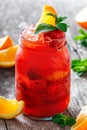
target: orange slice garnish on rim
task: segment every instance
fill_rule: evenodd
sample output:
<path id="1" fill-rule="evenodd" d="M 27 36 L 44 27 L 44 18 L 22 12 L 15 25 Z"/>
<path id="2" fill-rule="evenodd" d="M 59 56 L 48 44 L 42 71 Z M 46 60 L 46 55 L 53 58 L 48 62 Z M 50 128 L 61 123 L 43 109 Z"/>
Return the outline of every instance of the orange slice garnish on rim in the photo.
<path id="1" fill-rule="evenodd" d="M 18 47 L 18 45 L 17 45 L 10 47 L 6 49 L 0 51 L 0 67 L 4 68 L 8 68 L 14 66 L 15 64 L 15 58 Z"/>
<path id="2" fill-rule="evenodd" d="M 83 9 L 77 14 L 75 20 L 76 18 L 76 21 L 79 25 L 80 26 L 85 29 L 87 29 L 87 7 Z"/>
<path id="3" fill-rule="evenodd" d="M 24 106 L 24 102 L 22 101 L 18 101 L 15 99 L 11 99 L 9 100 L 1 96 L 0 97 L 0 118 L 5 119 L 9 119 L 13 118 L 22 113 Z"/>
<path id="4" fill-rule="evenodd" d="M 6 49 L 12 46 L 13 46 L 14 43 L 13 42 L 10 36 L 6 36 L 2 38 L 0 38 L 0 50 Z"/>
<path id="5" fill-rule="evenodd" d="M 40 19 L 36 26 L 42 23 L 49 24 L 55 26 L 55 17 L 48 15 L 47 16 L 48 13 L 57 14 L 55 10 L 52 6 L 46 5 L 44 5 L 43 11 Z"/>

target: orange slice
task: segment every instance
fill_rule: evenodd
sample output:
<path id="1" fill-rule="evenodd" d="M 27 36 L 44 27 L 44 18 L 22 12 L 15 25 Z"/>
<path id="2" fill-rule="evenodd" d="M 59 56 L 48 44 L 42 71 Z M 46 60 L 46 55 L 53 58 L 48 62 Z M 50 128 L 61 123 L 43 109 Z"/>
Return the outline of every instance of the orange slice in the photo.
<path id="1" fill-rule="evenodd" d="M 53 7 L 48 5 L 44 5 L 43 11 L 40 19 L 36 26 L 42 23 L 44 23 L 49 24 L 55 26 L 55 18 L 53 16 L 47 15 L 48 13 L 57 14 L 54 8 Z"/>
<path id="2" fill-rule="evenodd" d="M 18 101 L 15 99 L 11 99 L 9 100 L 1 96 L 0 97 L 0 118 L 5 119 L 9 119 L 13 118 L 22 113 L 24 106 L 24 102 L 22 101 Z"/>
<path id="3" fill-rule="evenodd" d="M 56 81 L 67 76 L 69 74 L 67 72 L 61 71 L 57 71 L 53 73 L 52 74 L 47 76 L 47 80 L 54 81 Z"/>
<path id="4" fill-rule="evenodd" d="M 71 130 L 87 130 L 87 106 L 86 106 L 84 107 L 83 107 L 81 111 L 78 115 L 76 120 L 76 124 L 73 126 L 72 126 Z"/>
<path id="5" fill-rule="evenodd" d="M 8 68 L 11 67 L 15 65 L 15 59 L 17 48 L 18 50 L 18 45 L 16 45 L 11 47 L 10 47 L 6 49 L 0 51 L 0 67 L 4 68 Z"/>
<path id="6" fill-rule="evenodd" d="M 87 29 L 87 7 L 83 9 L 76 15 L 76 19 L 75 17 L 77 23 L 82 27 L 85 29 Z"/>
<path id="7" fill-rule="evenodd" d="M 6 36 L 2 38 L 0 38 L 0 50 L 6 49 L 12 46 L 13 46 L 13 42 L 11 38 L 9 37 L 11 36 Z"/>
<path id="8" fill-rule="evenodd" d="M 71 129 L 72 130 L 87 130 L 87 118 L 85 118 L 79 125 Z"/>

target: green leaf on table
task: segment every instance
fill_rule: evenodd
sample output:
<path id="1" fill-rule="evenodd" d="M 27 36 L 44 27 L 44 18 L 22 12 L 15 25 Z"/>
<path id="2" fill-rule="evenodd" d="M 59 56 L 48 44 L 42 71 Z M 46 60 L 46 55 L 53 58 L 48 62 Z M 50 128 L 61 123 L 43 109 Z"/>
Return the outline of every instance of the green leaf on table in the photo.
<path id="1" fill-rule="evenodd" d="M 66 117 L 65 116 L 61 114 L 58 114 L 52 117 L 52 119 L 53 122 L 60 124 L 60 126 L 65 127 L 66 125 Z"/>
<path id="2" fill-rule="evenodd" d="M 85 39 L 81 41 L 81 45 L 85 47 L 87 47 L 87 38 L 85 38 Z"/>
<path id="3" fill-rule="evenodd" d="M 77 121 L 73 118 L 72 117 L 61 114 L 58 114 L 54 116 L 53 115 L 52 120 L 54 123 L 58 123 L 61 127 L 65 127 L 67 125 L 71 126 L 75 124 L 76 122 Z"/>
<path id="4" fill-rule="evenodd" d="M 79 42 L 82 46 L 87 47 L 87 32 L 81 29 L 79 31 L 79 35 L 76 35 L 74 38 L 75 41 Z"/>
<path id="5" fill-rule="evenodd" d="M 87 31 L 86 33 L 83 29 L 79 29 L 79 33 L 83 35 L 87 36 Z"/>
<path id="6" fill-rule="evenodd" d="M 66 121 L 69 126 L 73 126 L 76 122 L 76 120 L 70 116 L 69 116 L 65 118 L 67 118 L 67 120 Z"/>
<path id="7" fill-rule="evenodd" d="M 80 76 L 86 72 L 87 72 L 87 59 L 82 60 L 80 59 L 74 59 L 73 61 L 72 59 L 72 64 L 71 68 L 75 71 L 77 72 L 78 76 Z"/>
<path id="8" fill-rule="evenodd" d="M 86 37 L 83 35 L 78 35 L 74 37 L 75 42 L 76 41 L 82 40 Z"/>

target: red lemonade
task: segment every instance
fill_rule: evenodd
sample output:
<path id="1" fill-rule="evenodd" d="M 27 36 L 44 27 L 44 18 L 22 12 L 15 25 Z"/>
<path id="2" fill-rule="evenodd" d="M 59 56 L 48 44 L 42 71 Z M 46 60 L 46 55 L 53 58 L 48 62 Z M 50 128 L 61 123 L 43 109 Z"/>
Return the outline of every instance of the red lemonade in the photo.
<path id="1" fill-rule="evenodd" d="M 65 33 L 60 30 L 57 30 L 46 32 L 41 33 L 37 35 L 34 34 L 35 28 L 35 26 L 31 25 L 23 30 L 20 36 L 19 43 L 19 48 L 16 55 L 15 76 L 15 83 L 16 97 L 18 100 L 22 100 L 25 102 L 24 113 L 30 116 L 39 117 L 37 118 L 51 117 L 56 114 L 59 113 L 63 112 L 67 109 L 70 99 L 70 57 L 66 43 L 66 40 Z"/>

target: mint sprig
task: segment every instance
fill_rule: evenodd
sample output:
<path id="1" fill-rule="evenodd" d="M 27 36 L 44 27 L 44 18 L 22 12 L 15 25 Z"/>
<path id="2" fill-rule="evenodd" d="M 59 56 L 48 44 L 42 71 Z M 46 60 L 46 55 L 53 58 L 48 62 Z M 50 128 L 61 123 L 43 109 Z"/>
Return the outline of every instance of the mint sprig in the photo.
<path id="1" fill-rule="evenodd" d="M 67 116 L 62 114 L 58 114 L 52 117 L 52 121 L 55 123 L 58 123 L 61 127 L 65 127 L 67 125 L 71 126 L 75 124 L 76 122 L 76 120 L 70 116 Z"/>
<path id="2" fill-rule="evenodd" d="M 67 24 L 63 23 L 58 23 L 60 24 L 56 24 L 56 28 L 63 31 L 64 32 L 68 31 L 67 30 L 67 26 L 68 28 Z"/>
<path id="3" fill-rule="evenodd" d="M 48 24 L 42 23 L 43 24 L 39 24 L 35 31 L 35 34 L 39 33 L 44 32 L 52 31 L 56 29 L 54 26 Z"/>
<path id="4" fill-rule="evenodd" d="M 87 73 L 87 59 L 82 60 L 80 59 L 76 59 L 72 60 L 72 69 L 77 72 L 78 76 L 80 76 L 84 74 L 86 71 Z"/>
<path id="5" fill-rule="evenodd" d="M 49 15 L 53 17 L 55 17 L 55 22 L 56 26 L 55 27 L 52 25 L 44 23 L 39 24 L 36 29 L 35 32 L 35 34 L 37 34 L 42 32 L 46 32 L 56 30 L 63 30 L 61 31 L 66 32 L 68 27 L 69 27 L 66 23 L 62 22 L 68 17 L 59 17 L 56 15 L 51 13 L 47 13 L 47 15 Z"/>
<path id="6" fill-rule="evenodd" d="M 51 16 L 55 17 L 56 29 L 63 30 L 61 31 L 66 32 L 68 27 L 70 26 L 66 25 L 68 24 L 61 22 L 67 19 L 67 17 L 58 17 L 58 16 L 51 13 L 46 14 L 48 15 L 52 15 Z"/>
<path id="7" fill-rule="evenodd" d="M 74 38 L 75 41 L 79 42 L 82 46 L 87 47 L 87 32 L 82 29 L 79 30 L 79 35 L 76 35 Z"/>

